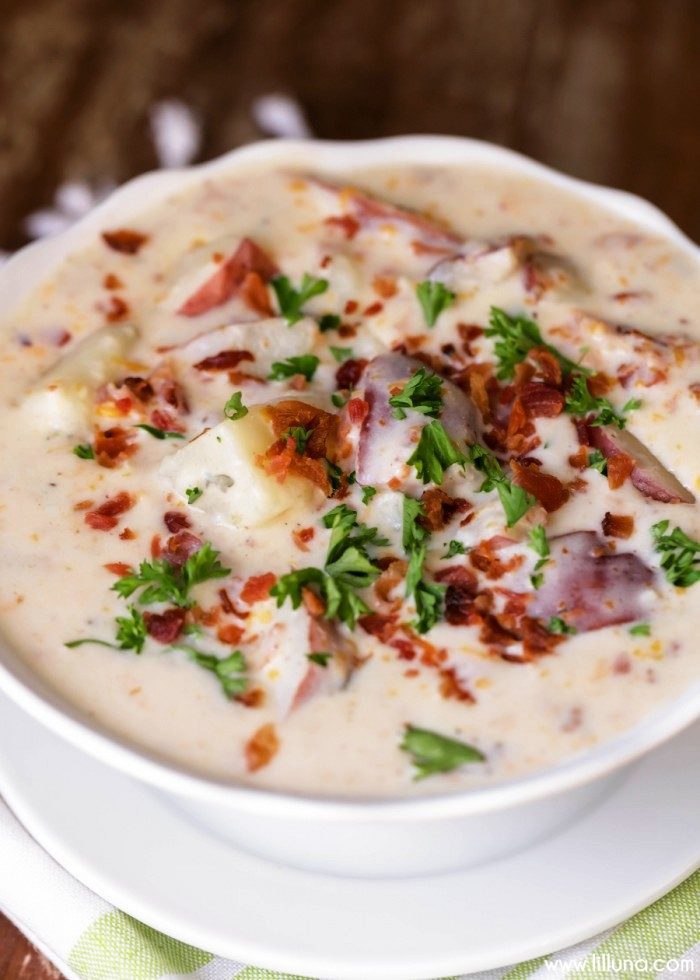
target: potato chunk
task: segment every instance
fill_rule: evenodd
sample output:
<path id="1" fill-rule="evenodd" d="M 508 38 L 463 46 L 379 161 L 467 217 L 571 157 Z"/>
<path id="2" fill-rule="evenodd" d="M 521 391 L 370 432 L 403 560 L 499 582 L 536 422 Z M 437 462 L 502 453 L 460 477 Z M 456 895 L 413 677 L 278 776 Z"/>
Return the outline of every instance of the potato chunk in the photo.
<path id="1" fill-rule="evenodd" d="M 263 406 L 253 406 L 243 418 L 235 421 L 225 420 L 205 431 L 160 463 L 160 474 L 181 497 L 186 498 L 186 490 L 197 487 L 203 492 L 192 505 L 208 514 L 218 523 L 246 528 L 261 526 L 289 510 L 312 506 L 318 493 L 310 481 L 290 476 L 282 483 L 268 475 L 255 461 L 276 440 L 270 424 L 263 414 Z"/>

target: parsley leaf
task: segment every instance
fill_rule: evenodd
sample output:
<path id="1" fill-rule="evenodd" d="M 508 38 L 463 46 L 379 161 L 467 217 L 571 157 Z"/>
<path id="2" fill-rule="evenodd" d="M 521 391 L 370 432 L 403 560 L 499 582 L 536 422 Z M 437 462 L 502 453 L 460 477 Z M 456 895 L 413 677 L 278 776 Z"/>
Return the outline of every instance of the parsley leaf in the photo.
<path id="1" fill-rule="evenodd" d="M 226 577 L 231 570 L 223 566 L 219 560 L 219 553 L 213 549 L 209 542 L 205 542 L 200 549 L 189 557 L 182 568 L 182 577 L 186 591 L 208 580 Z"/>
<path id="2" fill-rule="evenodd" d="M 542 347 L 555 356 L 564 370 L 568 372 L 576 371 L 584 375 L 590 375 L 592 372 L 562 355 L 556 348 L 544 341 L 538 325 L 534 321 L 523 315 L 511 316 L 500 308 L 492 306 L 490 310 L 489 326 L 485 331 L 485 336 L 498 338 L 495 343 L 495 353 L 499 363 L 497 377 L 501 380 L 509 380 L 513 378 L 516 365 L 524 360 L 533 347 Z"/>
<path id="3" fill-rule="evenodd" d="M 607 475 L 607 459 L 599 449 L 595 449 L 589 454 L 587 466 L 594 469 L 604 476 Z"/>
<path id="4" fill-rule="evenodd" d="M 338 408 L 342 408 L 346 403 L 347 399 L 344 399 L 343 396 L 336 392 L 331 394 L 331 401 L 334 406 Z"/>
<path id="5" fill-rule="evenodd" d="M 330 346 L 330 352 L 339 364 L 353 356 L 353 352 L 352 348 L 343 348 L 334 346 Z"/>
<path id="6" fill-rule="evenodd" d="M 577 633 L 577 629 L 573 626 L 567 624 L 565 620 L 560 617 L 551 617 L 547 625 L 548 629 L 551 633 L 569 635 L 573 635 Z"/>
<path id="7" fill-rule="evenodd" d="M 429 582 L 421 578 L 417 583 L 413 594 L 418 618 L 412 624 L 418 633 L 423 634 L 428 632 L 434 626 L 441 616 L 443 599 L 446 591 L 446 586 L 433 582 Z"/>
<path id="8" fill-rule="evenodd" d="M 232 394 L 224 406 L 223 413 L 226 418 L 233 421 L 239 420 L 248 414 L 249 409 L 242 404 L 242 391 L 237 391 Z"/>
<path id="9" fill-rule="evenodd" d="M 691 538 L 677 526 L 671 533 L 667 533 L 670 524 L 669 520 L 663 520 L 653 525 L 651 529 L 655 550 L 662 556 L 661 565 L 668 581 L 677 587 L 686 588 L 696 583 L 700 578 L 700 543 Z"/>
<path id="10" fill-rule="evenodd" d="M 615 425 L 621 430 L 625 428 L 627 421 L 625 414 L 640 407 L 642 403 L 639 399 L 630 399 L 618 412 L 607 398 L 592 395 L 589 389 L 585 377 L 579 374 L 573 378 L 570 390 L 566 398 L 565 409 L 568 413 L 575 415 L 586 415 L 590 413 L 597 413 L 596 417 L 588 424 L 594 426 Z"/>
<path id="11" fill-rule="evenodd" d="M 276 295 L 280 311 L 290 326 L 299 321 L 303 315 L 302 307 L 310 299 L 325 292 L 329 286 L 327 280 L 304 273 L 300 288 L 295 289 L 288 277 L 281 275 L 272 279 L 271 284 Z"/>
<path id="12" fill-rule="evenodd" d="M 128 598 L 142 588 L 138 601 L 142 606 L 160 602 L 166 602 L 188 609 L 192 604 L 188 592 L 196 585 L 213 578 L 221 578 L 229 574 L 230 570 L 221 565 L 218 554 L 209 542 L 205 542 L 199 550 L 188 558 L 183 567 L 179 569 L 162 559 L 141 562 L 137 571 L 132 569 L 129 574 L 118 579 L 111 588 L 123 598 Z"/>
<path id="13" fill-rule="evenodd" d="M 451 539 L 449 543 L 445 554 L 441 556 L 441 560 L 446 560 L 454 557 L 458 555 L 463 555 L 467 553 L 467 550 L 463 544 L 457 540 Z"/>
<path id="14" fill-rule="evenodd" d="M 144 430 L 153 437 L 159 440 L 172 439 L 184 439 L 185 437 L 182 433 L 170 430 L 165 430 L 143 423 L 137 425 L 134 427 Z"/>
<path id="15" fill-rule="evenodd" d="M 530 530 L 528 537 L 528 545 L 538 554 L 540 558 L 545 558 L 549 556 L 550 551 L 545 529 L 543 525 L 537 525 Z"/>
<path id="16" fill-rule="evenodd" d="M 635 625 L 628 630 L 629 634 L 635 636 L 649 636 L 651 632 L 650 624 L 646 623 L 640 623 Z"/>
<path id="17" fill-rule="evenodd" d="M 323 333 L 338 329 L 341 323 L 341 316 L 334 314 L 324 314 L 318 322 L 319 330 Z"/>
<path id="18" fill-rule="evenodd" d="M 237 650 L 232 652 L 229 656 L 222 658 L 212 654 L 202 652 L 191 646 L 178 644 L 175 648 L 186 652 L 192 661 L 202 668 L 214 673 L 220 684 L 223 692 L 227 697 L 232 698 L 244 693 L 248 685 L 248 680 L 245 674 L 247 664 L 241 651 Z"/>
<path id="19" fill-rule="evenodd" d="M 497 491 L 507 519 L 507 527 L 511 527 L 527 513 L 536 503 L 536 499 L 531 495 L 508 479 L 499 462 L 494 455 L 481 445 L 475 444 L 470 447 L 468 459 L 476 469 L 485 475 L 484 481 L 480 487 L 479 492 Z"/>
<path id="20" fill-rule="evenodd" d="M 394 418 L 399 419 L 406 419 L 406 409 L 411 409 L 422 414 L 437 418 L 441 411 L 443 403 L 442 396 L 443 380 L 432 372 L 428 371 L 425 367 L 420 367 L 406 383 L 401 391 L 389 398 L 389 403 L 392 407 Z"/>
<path id="21" fill-rule="evenodd" d="M 425 280 L 417 285 L 416 292 L 427 327 L 433 328 L 441 312 L 454 302 L 455 294 L 447 289 L 442 282 Z"/>
<path id="22" fill-rule="evenodd" d="M 412 596 L 416 606 L 417 618 L 412 624 L 419 633 L 426 633 L 433 627 L 440 617 L 443 597 L 447 588 L 436 583 L 429 583 L 423 579 L 423 570 L 426 556 L 429 533 L 418 521 L 424 512 L 423 504 L 414 498 L 404 495 L 402 525 L 402 544 L 409 558 L 409 562 L 405 584 L 407 598 Z"/>
<path id="23" fill-rule="evenodd" d="M 468 460 L 467 456 L 456 448 L 441 422 L 436 420 L 427 424 L 422 430 L 420 438 L 415 450 L 407 461 L 408 465 L 415 467 L 417 476 L 424 483 L 432 482 L 438 485 L 442 484 L 445 470 L 454 464 L 465 465 Z"/>
<path id="24" fill-rule="evenodd" d="M 371 499 L 371 498 L 375 496 L 377 492 L 376 488 L 372 486 L 364 486 L 362 489 L 362 500 L 363 504 L 367 505 Z"/>
<path id="25" fill-rule="evenodd" d="M 404 496 L 402 518 L 402 544 L 405 551 L 410 552 L 422 546 L 428 538 L 428 531 L 417 521 L 424 513 L 422 502 L 409 496 Z"/>
<path id="26" fill-rule="evenodd" d="M 292 377 L 296 375 L 302 375 L 309 381 L 311 381 L 320 362 L 318 357 L 311 354 L 294 356 L 280 362 L 274 362 L 272 365 L 268 380 L 280 380 Z"/>
<path id="27" fill-rule="evenodd" d="M 285 435 L 294 439 L 296 446 L 296 453 L 303 456 L 307 444 L 314 430 L 304 428 L 300 426 L 291 426 L 285 433 Z"/>
<path id="28" fill-rule="evenodd" d="M 322 667 L 326 668 L 333 656 L 331 652 L 316 652 L 312 653 L 308 653 L 306 656 L 309 661 Z"/>
<path id="29" fill-rule="evenodd" d="M 83 460 L 94 460 L 95 458 L 93 447 L 89 444 L 79 444 L 74 447 L 72 451 L 77 457 Z"/>
<path id="30" fill-rule="evenodd" d="M 119 649 L 125 650 L 133 649 L 135 653 L 141 654 L 147 634 L 146 626 L 143 615 L 131 605 L 128 616 L 116 617 L 115 622 L 117 627 L 116 638 Z"/>
<path id="31" fill-rule="evenodd" d="M 203 492 L 202 488 L 196 487 L 186 488 L 185 493 L 189 505 L 193 504 L 202 496 Z"/>
<path id="32" fill-rule="evenodd" d="M 414 778 L 418 780 L 434 774 L 450 772 L 466 763 L 485 761 L 485 756 L 475 747 L 432 731 L 410 725 L 406 725 L 403 739 L 399 747 L 412 756 L 412 762 L 416 771 Z"/>

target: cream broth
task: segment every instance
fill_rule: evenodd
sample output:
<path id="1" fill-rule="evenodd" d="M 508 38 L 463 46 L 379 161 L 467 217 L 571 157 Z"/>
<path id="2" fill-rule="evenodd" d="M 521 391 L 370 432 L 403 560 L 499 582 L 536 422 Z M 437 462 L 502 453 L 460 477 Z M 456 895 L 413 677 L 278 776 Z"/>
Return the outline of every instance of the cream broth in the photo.
<path id="1" fill-rule="evenodd" d="M 84 715 L 134 744 L 194 771 L 233 782 L 299 792 L 386 796 L 455 790 L 506 780 L 565 760 L 623 732 L 698 681 L 700 612 L 692 589 L 698 516 L 700 385 L 698 271 L 694 258 L 570 194 L 534 181 L 471 169 L 397 168 L 352 174 L 359 193 L 323 179 L 268 170 L 212 178 L 88 242 L 6 320 L 0 359 L 2 473 L 0 477 L 0 620 L 5 639 L 37 674 Z M 668 538 L 677 526 L 692 540 Z"/>

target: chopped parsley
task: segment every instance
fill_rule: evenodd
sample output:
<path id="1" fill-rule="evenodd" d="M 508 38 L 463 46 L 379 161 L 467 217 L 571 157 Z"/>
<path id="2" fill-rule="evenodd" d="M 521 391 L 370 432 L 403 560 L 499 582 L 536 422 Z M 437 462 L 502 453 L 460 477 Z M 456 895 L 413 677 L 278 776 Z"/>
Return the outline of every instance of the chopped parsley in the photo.
<path id="1" fill-rule="evenodd" d="M 551 617 L 547 625 L 548 630 L 552 633 L 556 634 L 573 635 L 577 633 L 577 629 L 573 626 L 567 624 L 563 618 L 559 617 Z"/>
<path id="2" fill-rule="evenodd" d="M 589 454 L 587 466 L 594 469 L 604 476 L 607 475 L 607 459 L 599 449 L 595 449 Z"/>
<path id="3" fill-rule="evenodd" d="M 135 427 L 143 430 L 153 437 L 159 440 L 172 439 L 183 439 L 186 437 L 180 432 L 169 430 L 164 430 L 145 423 L 139 423 Z"/>
<path id="4" fill-rule="evenodd" d="M 441 556 L 441 560 L 445 560 L 450 559 L 458 555 L 465 555 L 467 551 L 466 547 L 456 539 L 452 539 L 449 543 L 446 552 Z"/>
<path id="5" fill-rule="evenodd" d="M 492 453 L 480 444 L 475 444 L 470 447 L 468 459 L 477 470 L 485 475 L 485 479 L 479 488 L 479 492 L 497 491 L 507 520 L 507 527 L 512 527 L 537 503 L 534 497 L 508 479 L 500 463 Z"/>
<path id="6" fill-rule="evenodd" d="M 343 396 L 336 392 L 331 394 L 331 401 L 334 406 L 338 408 L 343 408 L 347 401 Z"/>
<path id="7" fill-rule="evenodd" d="M 319 363 L 319 358 L 311 354 L 297 356 L 291 357 L 281 362 L 274 362 L 272 365 L 268 380 L 281 380 L 293 377 L 296 375 L 301 375 L 305 377 L 308 382 L 312 380 Z"/>
<path id="8" fill-rule="evenodd" d="M 272 279 L 271 284 L 275 293 L 281 314 L 287 320 L 287 324 L 291 326 L 300 320 L 304 314 L 302 308 L 305 303 L 310 299 L 325 292 L 329 286 L 327 280 L 304 273 L 301 284 L 299 289 L 295 289 L 288 277 L 281 275 Z M 332 329 L 330 326 L 325 329 Z"/>
<path id="9" fill-rule="evenodd" d="M 333 655 L 329 652 L 315 652 L 306 654 L 308 660 L 324 668 L 327 667 Z"/>
<path id="10" fill-rule="evenodd" d="M 74 447 L 72 451 L 79 459 L 86 460 L 94 460 L 95 458 L 93 447 L 89 444 L 79 444 Z"/>
<path id="11" fill-rule="evenodd" d="M 246 663 L 243 653 L 238 650 L 233 651 L 229 656 L 221 658 L 213 654 L 202 652 L 191 646 L 178 644 L 175 648 L 183 651 L 199 666 L 213 673 L 219 682 L 223 693 L 231 699 L 245 692 L 248 685 L 248 680 L 245 674 L 246 670 Z"/>
<path id="12" fill-rule="evenodd" d="M 185 489 L 185 494 L 187 498 L 188 504 L 193 505 L 203 494 L 203 490 L 198 487 L 194 487 Z"/>
<path id="13" fill-rule="evenodd" d="M 442 484 L 445 470 L 454 464 L 463 466 L 468 462 L 468 458 L 453 443 L 441 422 L 436 420 L 427 424 L 422 430 L 420 439 L 414 451 L 407 461 L 408 465 L 415 467 L 417 476 L 424 483 L 432 482 L 438 485 Z"/>
<path id="14" fill-rule="evenodd" d="M 407 597 L 413 597 L 416 606 L 417 618 L 411 625 L 421 634 L 428 632 L 440 618 L 445 591 L 445 587 L 436 583 L 427 582 L 422 576 L 426 557 L 429 532 L 418 522 L 424 511 L 421 502 L 409 496 L 404 496 L 402 526 L 402 545 L 409 559 L 405 585 Z"/>
<path id="15" fill-rule="evenodd" d="M 115 642 L 109 642 L 101 639 L 87 638 L 66 642 L 65 646 L 72 649 L 87 644 L 95 644 L 119 650 L 132 650 L 137 654 L 141 653 L 146 640 L 147 632 L 144 617 L 138 610 L 130 605 L 128 615 L 116 617 L 115 622 L 116 629 Z"/>
<path id="16" fill-rule="evenodd" d="M 443 283 L 437 281 L 425 280 L 417 285 L 416 292 L 427 327 L 433 328 L 440 314 L 455 301 L 455 294 L 446 288 Z"/>
<path id="17" fill-rule="evenodd" d="M 635 625 L 628 630 L 629 634 L 635 636 L 649 636 L 651 632 L 650 624 L 646 623 L 640 623 Z"/>
<path id="18" fill-rule="evenodd" d="M 583 375 L 590 375 L 592 372 L 562 355 L 556 348 L 544 341 L 538 325 L 534 321 L 523 315 L 511 316 L 500 308 L 492 306 L 490 310 L 489 326 L 485 331 L 485 337 L 495 337 L 495 353 L 499 363 L 497 377 L 501 380 L 509 380 L 513 378 L 516 365 L 526 359 L 530 351 L 536 347 L 544 348 L 556 357 L 563 369 L 568 372 L 576 371 Z"/>
<path id="19" fill-rule="evenodd" d="M 293 426 L 286 430 L 285 435 L 294 439 L 296 448 L 296 452 L 300 455 L 304 454 L 308 441 L 313 433 L 313 429 L 307 429 L 300 426 Z"/>
<path id="20" fill-rule="evenodd" d="M 223 413 L 226 418 L 232 421 L 236 421 L 241 419 L 248 414 L 249 409 L 242 403 L 242 391 L 237 391 L 232 394 L 224 406 Z"/>
<path id="21" fill-rule="evenodd" d="M 167 602 L 180 607 L 189 608 L 192 604 L 189 594 L 192 588 L 207 580 L 225 577 L 230 573 L 230 569 L 223 567 L 219 560 L 219 554 L 214 550 L 209 542 L 205 542 L 200 549 L 189 557 L 181 569 L 164 560 L 158 559 L 142 562 L 137 570 L 132 569 L 128 574 L 118 579 L 111 588 L 123 598 L 128 598 L 138 591 L 142 590 L 137 600 L 142 606 L 160 602 Z"/>
<path id="22" fill-rule="evenodd" d="M 363 504 L 367 505 L 372 498 L 376 495 L 377 491 L 375 487 L 371 486 L 364 486 L 362 489 L 362 500 Z"/>
<path id="23" fill-rule="evenodd" d="M 338 329 L 341 323 L 341 317 L 336 314 L 324 314 L 318 321 L 319 330 L 323 333 Z"/>
<path id="24" fill-rule="evenodd" d="M 589 424 L 593 426 L 615 425 L 621 430 L 625 428 L 627 421 L 625 417 L 627 413 L 640 407 L 642 403 L 639 399 L 629 399 L 618 413 L 608 398 L 593 396 L 588 387 L 586 379 L 583 375 L 578 374 L 573 378 L 570 390 L 566 398 L 565 409 L 569 414 L 578 415 L 586 415 L 596 412 L 596 416 Z"/>
<path id="25" fill-rule="evenodd" d="M 399 419 L 405 419 L 407 409 L 436 418 L 440 415 L 443 403 L 442 394 L 443 381 L 437 375 L 421 366 L 406 383 L 401 391 L 389 398 L 389 403 L 392 407 L 394 418 Z"/>
<path id="26" fill-rule="evenodd" d="M 412 756 L 412 762 L 415 768 L 415 779 L 418 780 L 434 774 L 449 772 L 467 763 L 485 761 L 485 756 L 476 748 L 466 743 L 439 734 L 435 732 L 410 725 L 406 725 L 403 739 L 399 747 Z"/>
<path id="27" fill-rule="evenodd" d="M 691 538 L 677 526 L 672 532 L 667 533 L 670 524 L 669 520 L 663 520 L 653 525 L 651 529 L 655 549 L 661 556 L 661 566 L 669 583 L 681 588 L 686 588 L 696 583 L 700 578 L 700 543 Z"/>
<path id="28" fill-rule="evenodd" d="M 330 351 L 335 360 L 340 363 L 352 357 L 353 356 L 353 352 L 352 348 L 346 348 L 342 347 L 330 346 Z"/>
<path id="29" fill-rule="evenodd" d="M 543 525 L 537 525 L 529 531 L 528 540 L 528 544 L 535 552 L 539 557 L 534 567 L 533 574 L 529 577 L 534 588 L 539 590 L 544 580 L 544 576 L 541 570 L 549 561 L 550 550 L 545 529 Z"/>

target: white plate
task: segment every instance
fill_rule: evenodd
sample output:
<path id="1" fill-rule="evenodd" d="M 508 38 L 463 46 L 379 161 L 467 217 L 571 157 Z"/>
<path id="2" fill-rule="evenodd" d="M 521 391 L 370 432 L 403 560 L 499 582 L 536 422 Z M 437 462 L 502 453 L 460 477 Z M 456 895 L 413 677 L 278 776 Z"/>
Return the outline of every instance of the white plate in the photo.
<path id="1" fill-rule="evenodd" d="M 54 736 L 0 694 L 0 791 L 36 839 L 71 873 L 110 902 L 157 929 L 219 955 L 274 969 L 342 980 L 411 980 L 470 972 L 516 962 L 570 945 L 621 921 L 668 890 L 700 864 L 697 814 L 700 809 L 700 782 L 696 764 L 700 747 L 700 722 L 633 767 L 620 787 L 602 803 L 560 834 L 517 855 L 462 873 L 400 880 L 359 880 L 312 874 L 278 866 L 250 856 L 204 833 L 153 791 L 89 757 Z"/>

